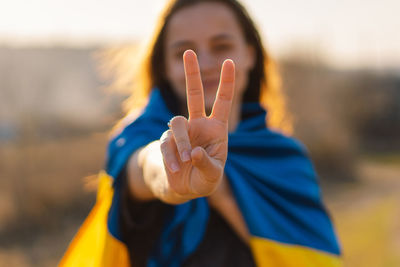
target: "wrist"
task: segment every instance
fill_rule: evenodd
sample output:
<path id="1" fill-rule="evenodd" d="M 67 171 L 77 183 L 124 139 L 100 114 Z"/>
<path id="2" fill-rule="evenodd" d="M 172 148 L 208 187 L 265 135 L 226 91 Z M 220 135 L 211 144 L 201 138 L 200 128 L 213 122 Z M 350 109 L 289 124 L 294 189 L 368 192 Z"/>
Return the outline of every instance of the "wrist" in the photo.
<path id="1" fill-rule="evenodd" d="M 232 201 L 233 199 L 232 193 L 231 193 L 229 184 L 225 175 L 223 175 L 223 176 L 220 183 L 217 187 L 215 191 L 209 196 L 208 195 L 208 200 L 211 206 L 217 206 L 221 204 L 222 203 L 226 203 Z"/>

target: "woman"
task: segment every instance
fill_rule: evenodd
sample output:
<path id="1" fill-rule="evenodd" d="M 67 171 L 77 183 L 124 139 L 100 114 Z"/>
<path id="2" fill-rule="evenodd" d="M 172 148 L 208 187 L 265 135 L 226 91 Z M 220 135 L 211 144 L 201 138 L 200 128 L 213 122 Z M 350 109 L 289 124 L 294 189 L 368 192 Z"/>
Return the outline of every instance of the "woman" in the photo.
<path id="1" fill-rule="evenodd" d="M 266 99 L 269 126 L 282 127 L 283 104 L 273 85 L 274 75 L 272 62 L 264 51 L 260 38 L 251 20 L 240 4 L 234 0 L 174 0 L 167 8 L 149 51 L 142 78 L 148 77 L 150 82 L 139 89 L 149 100 L 141 115 L 134 117 L 132 112 L 118 125 L 109 146 L 106 170 L 101 175 L 97 204 L 61 263 L 62 266 L 204 266 L 340 266 L 340 251 L 329 219 L 322 205 L 315 173 L 304 149 L 297 141 L 269 129 L 265 124 L 266 113 L 260 106 L 260 99 Z"/>

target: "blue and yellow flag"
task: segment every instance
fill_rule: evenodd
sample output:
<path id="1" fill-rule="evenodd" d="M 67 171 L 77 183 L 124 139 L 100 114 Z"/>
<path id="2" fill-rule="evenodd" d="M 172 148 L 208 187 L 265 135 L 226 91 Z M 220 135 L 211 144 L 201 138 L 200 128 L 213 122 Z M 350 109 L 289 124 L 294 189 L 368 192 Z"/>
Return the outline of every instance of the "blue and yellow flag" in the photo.
<path id="1" fill-rule="evenodd" d="M 250 245 L 255 260 L 258 266 L 306 267 L 317 266 L 342 266 L 338 242 L 330 219 L 321 200 L 320 190 L 315 171 L 304 147 L 297 140 L 272 131 L 265 126 L 265 112 L 258 103 L 245 103 L 242 109 L 243 118 L 235 132 L 229 134 L 228 157 L 225 167 L 225 173 L 228 178 L 233 194 L 241 211 L 251 235 Z M 119 134 L 110 141 L 108 149 L 106 169 L 99 174 L 100 180 L 96 204 L 74 239 L 60 263 L 61 267 L 70 267 L 129 266 L 128 250 L 123 242 L 118 228 L 121 182 L 118 178 L 131 154 L 139 148 L 159 138 L 167 128 L 167 123 L 173 116 L 166 106 L 159 91 L 154 88 L 147 106 L 139 117 L 123 126 Z M 156 246 L 148 261 L 148 266 L 181 266 L 185 259 L 194 252 L 202 240 L 208 223 L 209 207 L 205 198 L 199 198 L 174 207 L 172 216 L 165 224 Z"/>

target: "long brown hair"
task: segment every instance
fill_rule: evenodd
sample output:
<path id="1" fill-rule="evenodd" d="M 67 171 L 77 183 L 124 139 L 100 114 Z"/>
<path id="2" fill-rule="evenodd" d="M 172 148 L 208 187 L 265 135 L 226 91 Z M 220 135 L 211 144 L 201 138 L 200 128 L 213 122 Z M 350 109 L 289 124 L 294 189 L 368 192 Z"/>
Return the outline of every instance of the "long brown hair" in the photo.
<path id="1" fill-rule="evenodd" d="M 161 89 L 169 87 L 169 82 L 166 77 L 165 66 L 164 43 L 166 28 L 172 16 L 179 10 L 186 7 L 200 3 L 209 2 L 215 2 L 223 4 L 232 10 L 240 25 L 247 43 L 254 47 L 256 54 L 256 60 L 254 68 L 250 71 L 249 75 L 248 84 L 243 97 L 244 102 L 248 101 L 253 102 L 259 101 L 268 111 L 267 122 L 268 126 L 274 128 L 278 129 L 285 133 L 292 133 L 292 122 L 286 108 L 284 96 L 281 90 L 281 82 L 275 61 L 269 55 L 264 47 L 259 33 L 254 23 L 245 9 L 237 0 L 170 0 L 159 19 L 157 26 L 149 42 L 141 53 L 142 57 L 132 79 L 125 79 L 122 70 L 117 77 L 117 86 L 129 86 L 132 90 L 130 96 L 124 104 L 124 108 L 128 114 L 140 108 L 145 104 L 152 89 L 156 87 Z"/>

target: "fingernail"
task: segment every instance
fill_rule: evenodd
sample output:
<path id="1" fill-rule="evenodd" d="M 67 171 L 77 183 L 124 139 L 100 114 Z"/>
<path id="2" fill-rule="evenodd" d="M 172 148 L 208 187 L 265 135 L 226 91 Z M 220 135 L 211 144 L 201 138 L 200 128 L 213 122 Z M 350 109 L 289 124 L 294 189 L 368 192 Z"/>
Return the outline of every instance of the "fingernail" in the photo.
<path id="1" fill-rule="evenodd" d="M 184 151 L 182 154 L 182 157 L 181 158 L 183 162 L 186 162 L 190 160 L 190 153 L 188 151 Z"/>
<path id="2" fill-rule="evenodd" d="M 179 170 L 179 166 L 175 163 L 171 163 L 170 168 L 171 166 L 171 171 L 174 173 L 178 171 Z"/>

